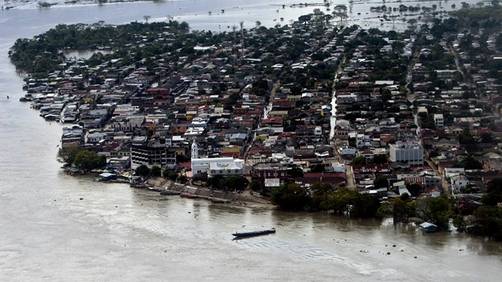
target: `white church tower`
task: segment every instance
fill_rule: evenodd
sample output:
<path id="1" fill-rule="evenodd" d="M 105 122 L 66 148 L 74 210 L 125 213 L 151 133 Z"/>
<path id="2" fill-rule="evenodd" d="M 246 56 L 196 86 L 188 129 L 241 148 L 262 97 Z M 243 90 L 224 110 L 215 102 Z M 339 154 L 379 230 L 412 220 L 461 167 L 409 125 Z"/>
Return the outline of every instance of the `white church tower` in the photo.
<path id="1" fill-rule="evenodd" d="M 199 158 L 198 151 L 198 146 L 196 142 L 194 140 L 191 147 L 191 159 L 194 160 L 192 159 L 197 159 Z"/>

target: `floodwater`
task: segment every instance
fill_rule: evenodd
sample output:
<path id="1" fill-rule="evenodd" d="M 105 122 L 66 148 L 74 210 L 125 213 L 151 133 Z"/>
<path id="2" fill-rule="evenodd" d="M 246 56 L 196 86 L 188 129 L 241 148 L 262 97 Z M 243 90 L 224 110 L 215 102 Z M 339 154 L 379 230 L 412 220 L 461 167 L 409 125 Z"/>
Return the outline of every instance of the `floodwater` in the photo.
<path id="1" fill-rule="evenodd" d="M 144 15 L 159 17 L 169 14 L 192 20 L 196 28 L 213 28 L 219 24 L 233 24 L 243 20 L 251 24 L 277 12 L 269 4 L 286 2 L 257 0 L 240 12 L 231 13 L 232 7 L 242 6 L 250 1 L 212 0 L 188 0 L 156 4 L 144 3 L 35 10 L 18 10 L 0 11 L 0 281 L 109 281 L 198 281 L 202 280 L 231 281 L 241 280 L 346 281 L 498 281 L 502 272 L 502 244 L 458 234 L 423 234 L 410 227 L 395 227 L 388 222 L 344 220 L 321 214 L 284 213 L 268 209 L 235 207 L 172 197 L 162 197 L 155 193 L 131 189 L 127 185 L 98 183 L 86 178 L 76 178 L 62 174 L 56 157 L 61 131 L 60 124 L 45 122 L 29 105 L 17 102 L 22 93 L 22 82 L 7 58 L 8 49 L 17 37 L 30 37 L 59 23 L 92 22 L 103 20 L 114 23 L 142 20 Z M 277 234 L 232 242 L 231 232 L 276 227 Z M 215 11 L 226 9 L 225 17 L 208 16 L 208 9 Z M 283 11 L 291 18 L 306 10 Z"/>

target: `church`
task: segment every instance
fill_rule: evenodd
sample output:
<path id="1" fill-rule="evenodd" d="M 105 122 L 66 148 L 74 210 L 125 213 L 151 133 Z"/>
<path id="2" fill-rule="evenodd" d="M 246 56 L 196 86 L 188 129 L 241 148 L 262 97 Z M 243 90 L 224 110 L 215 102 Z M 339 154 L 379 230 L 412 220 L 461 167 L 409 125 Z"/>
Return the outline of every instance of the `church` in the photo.
<path id="1" fill-rule="evenodd" d="M 191 164 L 192 176 L 206 173 L 210 177 L 220 175 L 224 176 L 233 175 L 244 175 L 245 161 L 241 159 L 235 159 L 231 157 L 215 158 L 199 158 L 198 149 L 197 143 L 193 141 L 191 149 Z"/>

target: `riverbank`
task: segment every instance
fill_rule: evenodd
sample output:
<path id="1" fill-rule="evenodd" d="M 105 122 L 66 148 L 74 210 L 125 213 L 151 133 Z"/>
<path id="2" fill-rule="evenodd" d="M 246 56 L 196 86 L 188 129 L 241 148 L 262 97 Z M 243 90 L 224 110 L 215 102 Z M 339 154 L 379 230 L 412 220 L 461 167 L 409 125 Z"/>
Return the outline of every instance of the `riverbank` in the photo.
<path id="1" fill-rule="evenodd" d="M 249 190 L 241 192 L 228 192 L 215 190 L 205 187 L 199 187 L 175 182 L 161 178 L 153 178 L 146 181 L 144 186 L 130 186 L 139 189 L 143 189 L 160 193 L 160 195 L 169 196 L 176 196 L 193 199 L 201 199 L 209 201 L 213 203 L 222 204 L 227 204 L 237 206 L 250 207 L 275 208 L 271 201 L 256 194 Z"/>

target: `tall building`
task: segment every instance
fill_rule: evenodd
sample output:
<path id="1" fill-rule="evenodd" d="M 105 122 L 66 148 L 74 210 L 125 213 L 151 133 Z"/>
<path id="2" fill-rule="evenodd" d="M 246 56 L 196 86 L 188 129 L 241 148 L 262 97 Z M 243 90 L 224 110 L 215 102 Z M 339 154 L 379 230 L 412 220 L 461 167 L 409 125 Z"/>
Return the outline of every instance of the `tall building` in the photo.
<path id="1" fill-rule="evenodd" d="M 397 163 L 409 165 L 423 165 L 423 147 L 419 143 L 415 141 L 403 142 L 398 141 L 396 144 L 390 144 L 390 161 Z"/>
<path id="2" fill-rule="evenodd" d="M 174 168 L 176 165 L 176 156 L 175 151 L 171 148 L 169 143 L 167 142 L 165 138 L 160 138 L 156 137 L 148 138 L 144 136 L 139 136 L 133 138 L 131 146 L 131 168 L 134 169 L 142 165 L 145 165 L 149 167 L 158 166 L 162 168 Z"/>

